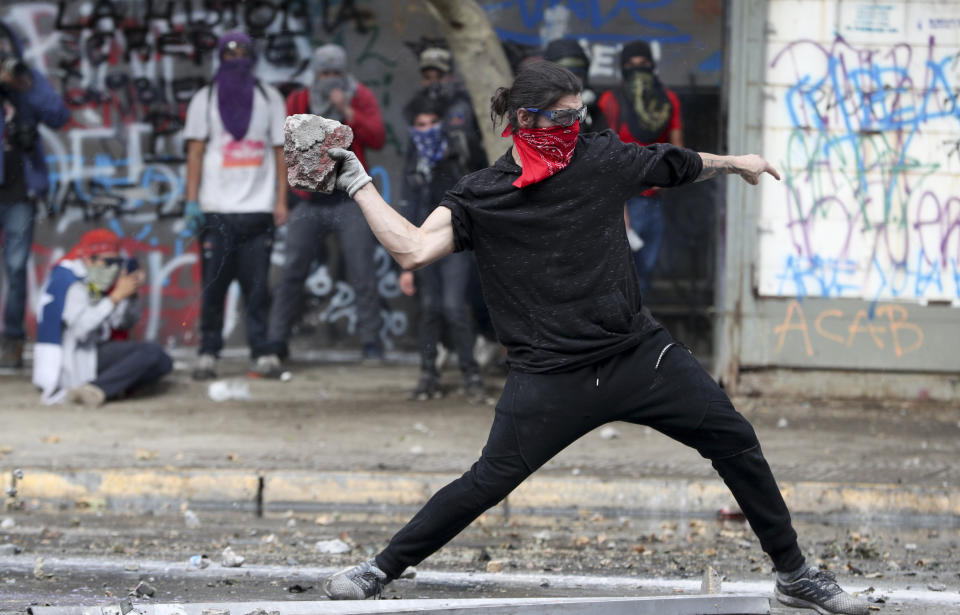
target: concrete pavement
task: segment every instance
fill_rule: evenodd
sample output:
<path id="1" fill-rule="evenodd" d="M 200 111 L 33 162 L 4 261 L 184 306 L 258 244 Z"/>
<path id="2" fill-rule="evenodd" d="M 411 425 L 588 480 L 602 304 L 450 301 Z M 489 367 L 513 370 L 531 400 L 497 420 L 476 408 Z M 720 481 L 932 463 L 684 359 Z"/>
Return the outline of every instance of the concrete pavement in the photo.
<path id="1" fill-rule="evenodd" d="M 12 468 L 22 468 L 25 476 L 17 483 L 18 499 L 29 502 L 68 501 L 84 506 L 141 507 L 163 502 L 273 508 L 418 507 L 432 492 L 468 468 L 483 447 L 494 405 L 471 405 L 455 392 L 456 374 L 447 371 L 451 392 L 444 400 L 411 403 L 404 397 L 418 375 L 415 366 L 400 364 L 372 368 L 346 364 L 295 364 L 290 382 L 247 380 L 245 361 L 225 363 L 221 375 L 249 392 L 249 398 L 215 402 L 209 398 L 208 384 L 193 382 L 180 370 L 153 394 L 111 403 L 94 410 L 65 406 L 43 406 L 26 377 L 2 376 L 0 468 L 7 486 Z M 954 402 L 747 397 L 733 402 L 753 423 L 792 511 L 800 515 L 927 515 L 960 518 L 960 407 Z M 594 431 L 564 451 L 509 497 L 510 510 L 599 509 L 710 514 L 735 504 L 706 460 L 648 428 L 613 423 L 612 429 Z M 489 380 L 492 398 L 503 381 Z"/>

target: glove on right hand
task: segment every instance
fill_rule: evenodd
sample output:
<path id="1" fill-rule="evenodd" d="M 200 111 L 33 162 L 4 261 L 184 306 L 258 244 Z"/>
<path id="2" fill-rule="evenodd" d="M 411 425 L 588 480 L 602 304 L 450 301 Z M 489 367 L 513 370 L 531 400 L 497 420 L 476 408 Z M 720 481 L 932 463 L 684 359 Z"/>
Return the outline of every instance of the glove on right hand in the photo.
<path id="1" fill-rule="evenodd" d="M 340 163 L 335 186 L 344 191 L 352 198 L 356 192 L 366 184 L 371 182 L 372 178 L 368 175 L 356 156 L 353 152 L 340 148 L 331 148 L 328 152 L 330 158 Z"/>
<path id="2" fill-rule="evenodd" d="M 191 234 L 198 234 L 203 226 L 204 220 L 204 214 L 197 200 L 187 201 L 184 208 L 184 216 L 186 223 L 186 227 Z"/>

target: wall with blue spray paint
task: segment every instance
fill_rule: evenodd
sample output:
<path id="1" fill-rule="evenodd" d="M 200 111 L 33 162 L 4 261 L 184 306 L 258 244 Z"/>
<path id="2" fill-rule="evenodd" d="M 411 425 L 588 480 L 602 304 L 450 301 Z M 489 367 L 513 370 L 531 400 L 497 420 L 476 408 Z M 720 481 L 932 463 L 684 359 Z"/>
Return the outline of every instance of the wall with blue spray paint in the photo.
<path id="1" fill-rule="evenodd" d="M 755 111 L 742 128 L 755 137 L 762 154 L 782 171 L 783 182 L 763 181 L 753 238 L 751 297 L 742 297 L 744 343 L 739 355 L 742 366 L 794 366 L 946 371 L 960 370 L 955 348 L 960 309 L 960 6 L 956 2 L 900 0 L 880 3 L 848 0 L 768 0 L 765 21 L 738 35 L 757 41 L 753 56 L 763 61 L 752 74 L 746 103 Z"/>
<path id="2" fill-rule="evenodd" d="M 147 311 L 138 334 L 173 347 L 195 345 L 199 306 L 199 272 L 195 241 L 184 228 L 181 217 L 185 175 L 182 123 L 189 98 L 208 81 L 216 65 L 212 54 L 218 35 L 237 26 L 253 34 L 259 54 L 257 77 L 285 92 L 310 83 L 309 58 L 313 46 L 333 41 L 347 48 L 349 70 L 372 89 L 382 107 L 388 135 L 387 146 L 368 155 L 371 173 L 387 198 L 397 198 L 406 130 L 400 111 L 419 83 L 415 56 L 408 45 L 436 34 L 436 26 L 422 1 L 360 0 L 143 0 L 13 1 L 0 8 L 0 16 L 23 37 L 27 62 L 44 72 L 68 101 L 73 119 L 62 131 L 41 130 L 50 165 L 51 190 L 37 227 L 29 282 L 34 295 L 52 263 L 87 229 L 107 225 L 123 237 L 125 248 L 139 258 L 148 271 Z M 538 46 L 560 36 L 579 39 L 591 55 L 591 78 L 600 89 L 616 81 L 616 55 L 623 42 L 637 37 L 658 41 L 662 76 L 670 86 L 707 88 L 718 94 L 722 53 L 722 2 L 718 0 L 511 1 L 481 1 L 502 40 Z M 333 240 L 306 284 L 308 299 L 297 337 L 303 345 L 316 348 L 355 347 L 353 290 L 343 277 Z M 375 254 L 384 325 L 381 336 L 387 348 L 415 349 L 416 303 L 400 294 L 387 254 L 380 248 Z M 228 297 L 225 334 L 242 344 L 242 305 L 237 288 Z M 283 267 L 283 229 L 279 231 L 273 258 L 275 268 Z"/>

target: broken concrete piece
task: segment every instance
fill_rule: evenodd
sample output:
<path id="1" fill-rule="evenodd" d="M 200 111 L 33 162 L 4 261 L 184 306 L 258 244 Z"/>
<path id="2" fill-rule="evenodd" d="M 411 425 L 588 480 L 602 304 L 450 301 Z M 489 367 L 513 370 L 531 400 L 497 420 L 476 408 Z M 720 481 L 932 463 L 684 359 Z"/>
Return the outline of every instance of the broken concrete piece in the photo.
<path id="1" fill-rule="evenodd" d="M 331 540 L 321 540 L 315 543 L 315 548 L 319 553 L 328 554 L 339 554 L 348 552 L 351 550 L 351 546 L 339 539 L 333 539 Z"/>
<path id="2" fill-rule="evenodd" d="M 245 558 L 237 554 L 233 551 L 231 547 L 227 546 L 222 553 L 222 567 L 241 567 L 245 560 Z"/>
<path id="3" fill-rule="evenodd" d="M 329 194 L 334 191 L 336 178 L 336 161 L 330 158 L 327 153 L 330 148 L 349 148 L 353 139 L 353 132 L 351 128 L 336 121 L 309 114 L 298 114 L 287 117 L 285 124 L 285 134 L 284 153 L 287 166 L 289 184 L 295 188 Z"/>

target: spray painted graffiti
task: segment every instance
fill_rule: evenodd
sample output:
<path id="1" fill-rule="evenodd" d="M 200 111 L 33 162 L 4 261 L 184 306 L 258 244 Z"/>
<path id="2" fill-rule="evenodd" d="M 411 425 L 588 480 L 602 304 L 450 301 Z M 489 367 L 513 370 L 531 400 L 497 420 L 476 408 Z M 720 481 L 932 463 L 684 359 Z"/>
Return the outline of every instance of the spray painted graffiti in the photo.
<path id="1" fill-rule="evenodd" d="M 838 345 L 852 349 L 864 336 L 877 352 L 889 353 L 892 357 L 899 358 L 921 349 L 924 341 L 924 330 L 917 324 L 910 321 L 907 307 L 897 304 L 881 304 L 874 307 L 872 315 L 868 309 L 857 309 L 852 315 L 847 311 L 837 308 L 821 310 L 811 321 L 805 314 L 800 302 L 792 299 L 786 308 L 783 322 L 774 328 L 773 333 L 777 340 L 775 353 L 780 354 L 789 344 L 800 344 L 808 357 L 829 352 Z"/>
<path id="2" fill-rule="evenodd" d="M 594 84 L 609 85 L 619 79 L 618 55 L 624 43 L 640 38 L 651 41 L 659 60 L 660 72 L 667 83 L 719 83 L 722 60 L 720 29 L 711 27 L 722 22 L 722 3 L 717 0 L 697 0 L 693 2 L 624 0 L 613 2 L 585 2 L 574 0 L 562 0 L 551 2 L 524 0 L 487 1 L 482 6 L 490 17 L 501 41 L 538 48 L 557 38 L 576 39 L 587 53 L 590 60 L 589 78 Z"/>
<path id="3" fill-rule="evenodd" d="M 348 1 L 337 2 L 298 0 L 245 2 L 240 0 L 167 0 L 60 2 L 18 2 L 0 11 L 0 17 L 22 37 L 25 60 L 45 74 L 67 101 L 73 118 L 63 131 L 40 130 L 48 157 L 51 185 L 46 218 L 38 223 L 31 272 L 28 310 L 51 264 L 77 236 L 93 224 L 109 226 L 124 238 L 125 250 L 138 258 L 148 273 L 149 288 L 140 335 L 171 346 L 195 343 L 199 309 L 200 272 L 195 243 L 181 219 L 185 185 L 184 143 L 181 134 L 187 103 L 216 70 L 215 45 L 222 32 L 242 27 L 254 38 L 258 57 L 256 78 L 285 92 L 310 83 L 312 75 L 308 68 L 315 32 L 340 37 L 351 28 L 368 40 L 357 63 L 396 64 L 376 50 L 378 30 L 370 11 Z M 382 340 L 391 349 L 396 338 L 408 333 L 406 313 L 386 308 L 388 300 L 397 296 L 395 275 L 378 252 L 378 280 L 384 302 Z M 356 317 L 353 289 L 343 280 L 331 280 L 337 292 L 313 292 L 330 300 L 319 316 L 326 322 L 345 321 L 348 335 L 354 332 Z M 241 321 L 239 288 L 230 288 L 225 314 L 224 334 L 229 337 Z M 387 99 L 393 77 L 387 72 L 373 86 Z M 388 173 L 380 166 L 370 169 L 389 194 Z M 281 232 L 272 262 L 282 267 L 284 240 Z"/>
<path id="4" fill-rule="evenodd" d="M 855 297 L 876 301 L 898 298 L 960 302 L 960 161 L 955 137 L 960 124 L 960 59 L 957 36 L 942 39 L 925 31 L 922 44 L 916 44 L 917 35 L 880 44 L 854 44 L 839 36 L 826 43 L 805 39 L 787 44 L 771 57 L 766 78 L 769 89 L 776 92 L 775 101 L 767 105 L 765 149 L 785 170 L 783 186 L 765 185 L 758 287 L 761 294 L 782 296 Z"/>

